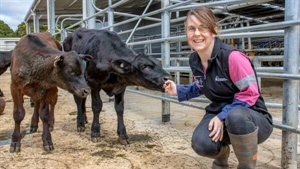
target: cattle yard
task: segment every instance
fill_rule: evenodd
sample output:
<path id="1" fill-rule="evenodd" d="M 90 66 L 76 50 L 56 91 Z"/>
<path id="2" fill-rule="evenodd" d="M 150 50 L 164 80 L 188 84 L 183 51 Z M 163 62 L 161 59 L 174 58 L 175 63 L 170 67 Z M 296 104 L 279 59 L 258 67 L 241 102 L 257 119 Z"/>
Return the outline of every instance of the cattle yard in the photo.
<path id="1" fill-rule="evenodd" d="M 161 104 L 160 100 L 126 91 L 125 99 L 124 121 L 127 127 L 130 144 L 126 146 L 122 145 L 118 142 L 116 113 L 114 109 L 113 102 L 109 102 L 109 98 L 102 92 L 100 93 L 103 100 L 103 110 L 100 115 L 101 133 L 100 141 L 97 144 L 92 142 L 90 136 L 91 132 L 90 129 L 92 122 L 91 98 L 87 97 L 87 113 L 88 121 L 85 132 L 77 132 L 76 111 L 76 105 L 73 100 L 73 96 L 69 92 L 59 89 L 58 100 L 55 110 L 55 120 L 54 129 L 51 133 L 54 146 L 54 151 L 50 152 L 44 152 L 41 139 L 42 131 L 42 124 L 40 122 L 36 133 L 29 134 L 31 119 L 33 113 L 33 109 L 30 105 L 30 98 L 24 97 L 24 105 L 26 114 L 21 126 L 22 135 L 23 135 L 21 153 L 10 153 L 10 139 L 14 126 L 14 122 L 12 117 L 13 105 L 12 98 L 10 94 L 10 72 L 8 71 L 1 76 L 1 85 L 2 89 L 5 94 L 6 108 L 4 114 L 0 116 L 1 129 L 0 132 L 0 168 L 12 169 L 27 168 L 58 168 L 62 169 L 85 168 L 94 169 L 98 168 L 111 169 L 175 169 L 179 168 L 184 169 L 209 169 L 212 162 L 211 159 L 198 156 L 193 151 L 190 146 L 190 141 L 192 132 L 205 112 L 197 108 L 172 103 L 170 122 L 161 123 Z M 258 169 L 280 169 L 281 151 L 281 130 L 275 128 L 270 138 L 265 142 L 259 146 Z M 263 96 L 267 99 L 276 102 L 281 100 L 281 95 L 282 87 L 278 86 L 282 81 L 270 81 L 266 79 L 263 84 Z M 282 109 L 274 108 L 269 109 L 275 120 L 281 118 Z M 232 150 L 229 157 L 230 164 L 230 168 L 236 168 L 237 160 Z M 139 91 L 150 92 L 143 88 L 139 88 Z M 159 95 L 159 92 L 151 92 L 151 94 Z M 300 160 L 298 156 L 298 166 Z"/>
<path id="2" fill-rule="evenodd" d="M 45 1 L 35 0 L 25 17 L 27 25 L 27 32 L 30 33 L 30 27 L 34 27 L 34 32 L 39 32 L 39 24 L 48 24 L 48 31 L 62 41 L 79 26 L 89 29 L 107 29 L 116 32 L 129 47 L 138 53 L 144 53 L 160 60 L 165 70 L 171 73 L 176 83 L 187 83 L 192 81 L 188 58 L 191 51 L 186 42 L 184 31 L 184 21 L 187 11 L 191 8 L 199 6 L 209 6 L 218 18 L 222 28 L 219 37 L 225 42 L 236 47 L 248 55 L 255 66 L 261 87 L 261 91 L 267 106 L 274 118 L 274 130 L 270 138 L 259 146 L 259 154 L 257 168 L 266 169 L 293 168 L 300 168 L 299 119 L 299 61 L 299 35 L 300 13 L 299 8 L 300 4 L 298 0 L 187 0 L 142 0 L 138 1 L 130 0 L 49 0 Z M 54 129 L 51 133 L 55 149 L 51 152 L 44 152 L 41 138 L 42 128 L 41 122 L 36 133 L 29 134 L 33 109 L 30 105 L 30 99 L 25 96 L 24 103 L 26 115 L 21 126 L 22 136 L 22 151 L 18 153 L 9 153 L 12 132 L 14 124 L 12 116 L 13 109 L 10 91 L 10 70 L 0 76 L 0 88 L 5 96 L 6 108 L 0 118 L 0 123 L 4 124 L 0 131 L 0 168 L 95 168 L 153 169 L 162 168 L 177 169 L 211 168 L 212 159 L 197 156 L 190 147 L 190 140 L 194 128 L 199 122 L 204 113 L 204 107 L 210 102 L 203 97 L 180 103 L 174 98 L 161 93 L 148 90 L 141 87 L 128 87 L 125 93 L 124 122 L 128 133 L 130 144 L 125 146 L 118 143 L 117 132 L 117 119 L 113 103 L 102 90 L 100 94 L 103 101 L 103 108 L 100 114 L 101 133 L 99 143 L 93 143 L 90 137 L 92 133 L 90 130 L 93 117 L 90 95 L 86 101 L 88 122 L 85 131 L 77 133 L 76 105 L 72 95 L 66 91 L 59 89 L 58 101 L 55 110 L 55 122 Z M 231 168 L 236 168 L 237 160 L 231 148 L 229 161 Z"/>

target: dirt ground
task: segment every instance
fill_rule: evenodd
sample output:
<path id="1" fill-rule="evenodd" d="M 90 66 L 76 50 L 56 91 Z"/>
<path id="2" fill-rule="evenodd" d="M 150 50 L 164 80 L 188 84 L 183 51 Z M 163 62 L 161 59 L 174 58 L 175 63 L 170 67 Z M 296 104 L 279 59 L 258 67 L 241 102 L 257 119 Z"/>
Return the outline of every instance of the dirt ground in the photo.
<path id="1" fill-rule="evenodd" d="M 117 141 L 117 135 L 116 130 L 117 126 L 116 115 L 113 106 L 113 102 L 109 102 L 108 98 L 105 94 L 101 93 L 104 103 L 103 110 L 100 115 L 101 131 L 101 141 L 97 143 L 90 142 L 90 131 L 91 123 L 86 124 L 86 131 L 81 133 L 77 132 L 76 127 L 76 107 L 71 94 L 66 91 L 59 90 L 59 95 L 58 102 L 55 109 L 55 123 L 54 130 L 51 134 L 55 150 L 49 153 L 45 152 L 42 147 L 41 132 L 42 127 L 40 121 L 38 131 L 33 134 L 25 134 L 29 127 L 33 108 L 30 107 L 29 97 L 25 97 L 24 104 L 26 110 L 26 114 L 25 118 L 22 122 L 22 129 L 24 136 L 21 142 L 22 146 L 20 153 L 9 153 L 10 139 L 14 126 L 14 122 L 12 117 L 13 105 L 10 93 L 10 72 L 6 71 L 0 78 L 0 87 L 5 94 L 6 108 L 3 115 L 0 116 L 0 169 L 50 169 L 54 168 L 65 169 L 206 169 L 211 168 L 212 159 L 207 158 L 196 155 L 190 146 L 190 141 L 193 130 L 200 120 L 205 111 L 185 106 L 179 104 L 171 103 L 171 121 L 166 123 L 161 122 L 161 102 L 160 100 L 128 92 L 125 95 L 125 113 L 124 117 L 131 144 L 127 146 L 120 145 Z M 257 168 L 262 169 L 280 169 L 281 157 L 281 130 L 274 128 L 274 131 L 269 139 L 260 145 L 258 149 L 259 155 L 258 157 Z M 267 102 L 277 102 L 281 103 L 282 93 L 282 84 L 279 82 L 263 82 L 262 92 Z M 231 151 L 229 160 L 230 164 L 230 168 L 236 168 L 237 164 L 237 160 L 231 146 Z M 282 109 L 270 109 L 273 115 L 275 120 L 281 120 Z M 90 96 L 87 100 L 87 112 L 89 123 L 92 119 L 92 112 L 90 106 Z"/>

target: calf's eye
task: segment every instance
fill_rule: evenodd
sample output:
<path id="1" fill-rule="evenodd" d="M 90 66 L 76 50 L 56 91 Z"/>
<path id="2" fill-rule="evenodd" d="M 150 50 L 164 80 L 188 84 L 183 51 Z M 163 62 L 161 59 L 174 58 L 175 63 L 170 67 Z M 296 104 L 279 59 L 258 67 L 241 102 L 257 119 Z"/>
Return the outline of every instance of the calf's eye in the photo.
<path id="1" fill-rule="evenodd" d="M 141 65 L 140 69 L 141 68 L 143 70 L 147 68 L 147 66 L 145 65 Z"/>

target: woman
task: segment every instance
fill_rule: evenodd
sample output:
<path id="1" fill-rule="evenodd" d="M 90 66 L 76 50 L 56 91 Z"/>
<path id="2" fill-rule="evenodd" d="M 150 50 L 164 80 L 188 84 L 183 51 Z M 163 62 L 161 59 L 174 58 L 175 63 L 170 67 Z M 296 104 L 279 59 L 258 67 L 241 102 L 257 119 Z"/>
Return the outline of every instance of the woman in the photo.
<path id="1" fill-rule="evenodd" d="M 177 85 L 171 80 L 166 81 L 164 85 L 166 93 L 170 95 L 177 95 L 179 101 L 184 101 L 204 94 L 212 103 L 206 107 L 206 113 L 194 131 L 191 142 L 192 147 L 197 154 L 215 159 L 211 168 L 228 168 L 228 159 L 230 151 L 229 144 L 232 144 L 234 152 L 239 162 L 238 167 L 239 169 L 255 168 L 257 156 L 257 145 L 267 139 L 272 132 L 272 117 L 266 107 L 258 86 L 256 74 L 254 69 L 250 61 L 246 55 L 234 48 L 221 42 L 217 35 L 218 27 L 216 18 L 210 9 L 205 7 L 199 7 L 189 11 L 186 18 L 185 24 L 185 28 L 188 44 L 195 52 L 190 55 L 189 62 L 194 78 L 194 82 L 187 85 Z"/>

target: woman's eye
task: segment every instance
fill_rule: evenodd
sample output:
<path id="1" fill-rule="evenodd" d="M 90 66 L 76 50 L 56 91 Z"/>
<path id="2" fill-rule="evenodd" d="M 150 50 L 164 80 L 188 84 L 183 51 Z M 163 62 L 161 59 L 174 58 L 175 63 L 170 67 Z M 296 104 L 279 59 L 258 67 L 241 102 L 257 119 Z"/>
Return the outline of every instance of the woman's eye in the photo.
<path id="1" fill-rule="evenodd" d="M 196 29 L 193 27 L 189 27 L 188 31 L 189 30 L 190 31 L 194 31 Z"/>
<path id="2" fill-rule="evenodd" d="M 199 29 L 200 32 L 206 32 L 210 29 L 206 26 L 200 26 Z"/>

